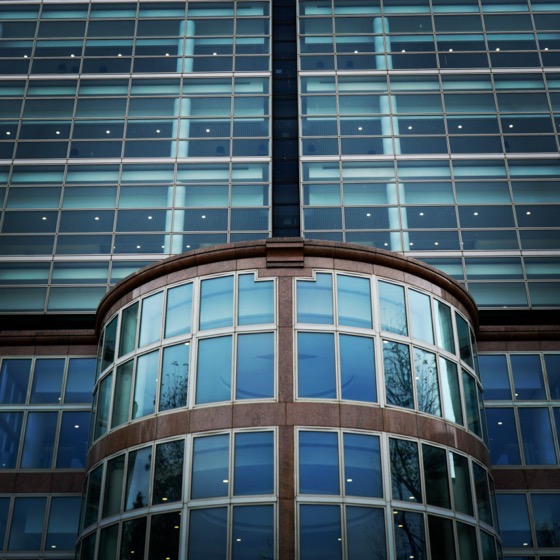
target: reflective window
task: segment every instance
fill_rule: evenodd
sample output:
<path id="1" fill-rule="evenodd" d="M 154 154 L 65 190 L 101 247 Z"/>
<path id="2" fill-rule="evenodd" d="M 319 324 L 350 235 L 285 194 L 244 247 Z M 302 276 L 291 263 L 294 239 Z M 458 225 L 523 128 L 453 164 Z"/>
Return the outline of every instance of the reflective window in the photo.
<path id="1" fill-rule="evenodd" d="M 335 358 L 334 351 L 334 335 L 330 333 L 314 333 L 300 332 L 297 339 L 298 347 L 298 398 L 336 398 Z M 322 372 L 319 378 L 317 372 Z"/>
<path id="2" fill-rule="evenodd" d="M 395 546 L 395 556 L 397 560 L 407 560 L 412 556 L 417 560 L 428 560 L 426 549 L 423 514 L 406 511 L 398 511 L 393 515 L 394 524 Z"/>
<path id="3" fill-rule="evenodd" d="M 426 493 L 426 500 L 428 504 L 446 508 L 451 508 L 449 485 L 448 480 L 447 454 L 445 450 L 428 445 L 422 445 L 424 470 Z"/>
<path id="4" fill-rule="evenodd" d="M 159 292 L 159 293 L 144 299 L 142 303 L 142 308 L 140 328 L 139 348 L 160 340 L 161 335 L 161 328 L 163 292 Z"/>
<path id="5" fill-rule="evenodd" d="M 272 494 L 274 490 L 274 437 L 272 432 L 256 432 L 252 433 L 235 433 L 234 470 L 234 495 L 263 494 Z"/>
<path id="6" fill-rule="evenodd" d="M 104 518 L 119 513 L 122 507 L 122 497 L 125 472 L 125 455 L 123 454 L 113 459 L 109 460 L 107 464 L 105 484 L 104 495 L 103 510 L 102 517 Z"/>
<path id="7" fill-rule="evenodd" d="M 490 493 L 486 471 L 479 465 L 473 462 L 473 470 L 475 489 L 478 517 L 480 520 L 492 526 L 492 514 L 490 502 Z M 500 517 L 500 524 L 501 522 L 501 515 Z"/>
<path id="8" fill-rule="evenodd" d="M 379 437 L 363 434 L 343 433 L 343 440 L 344 472 L 345 495 L 352 496 L 380 497 L 383 496 L 381 470 Z"/>
<path id="9" fill-rule="evenodd" d="M 159 411 L 169 410 L 180 407 L 186 406 L 187 396 L 190 344 L 187 342 L 164 348 L 163 353 L 163 359 L 161 369 L 161 375 L 159 401 Z"/>
<path id="10" fill-rule="evenodd" d="M 521 433 L 526 464 L 557 464 L 557 459 L 555 453 L 549 413 L 548 408 L 527 408 L 523 407 L 518 409 Z"/>
<path id="11" fill-rule="evenodd" d="M 232 347 L 232 336 L 225 336 L 214 338 L 204 339 L 199 341 L 198 349 L 196 403 L 200 404 L 230 400 L 231 396 Z"/>
<path id="12" fill-rule="evenodd" d="M 383 340 L 384 364 L 384 368 L 386 388 L 386 395 L 387 403 L 394 405 L 412 409 L 414 408 L 414 400 L 412 382 L 412 373 L 410 359 L 410 350 L 408 345 L 398 343 L 394 343 Z"/>
<path id="13" fill-rule="evenodd" d="M 299 491 L 303 494 L 340 494 L 339 471 L 338 440 L 337 434 L 333 432 L 309 432 L 301 431 L 299 435 Z"/>
<path id="14" fill-rule="evenodd" d="M 125 497 L 125 511 L 149 506 L 152 450 L 151 446 L 139 450 L 130 452 L 128 458 L 128 462 Z"/>
<path id="15" fill-rule="evenodd" d="M 342 560 L 340 507 L 335 505 L 301 505 L 299 512 L 300 538 L 299 549 L 300 547 L 300 558 L 304 560 L 317 559 L 321 558 L 327 560 Z"/>
<path id="16" fill-rule="evenodd" d="M 119 357 L 127 354 L 136 348 L 138 314 L 139 304 L 137 302 L 123 310 L 122 314 L 121 323 L 119 349 Z"/>
<path id="17" fill-rule="evenodd" d="M 0 402 L 3 404 L 17 404 L 26 402 L 28 386 L 31 368 L 31 360 L 13 359 L 4 359 L 2 362 L 2 367 L 0 371 Z"/>
<path id="18" fill-rule="evenodd" d="M 32 389 L 30 403 L 52 403 L 59 404 L 62 400 L 62 382 L 65 365 L 65 359 L 38 359 L 35 363 Z"/>
<path id="19" fill-rule="evenodd" d="M 103 473 L 103 466 L 102 464 L 90 473 L 88 480 L 85 509 L 84 527 L 87 527 L 93 523 L 97 522 L 99 510 L 99 503 L 101 495 L 101 485 Z"/>
<path id="20" fill-rule="evenodd" d="M 374 340 L 370 338 L 345 335 L 340 335 L 339 339 L 340 357 L 341 395 L 342 399 L 355 400 L 373 402 L 377 402 L 375 371 L 374 348 Z"/>
<path id="21" fill-rule="evenodd" d="M 422 494 L 418 453 L 418 443 L 411 441 L 389 438 L 390 447 L 392 494 L 393 499 L 414 502 L 422 502 Z"/>
<path id="22" fill-rule="evenodd" d="M 200 321 L 200 329 L 210 329 L 229 326 L 233 325 L 233 276 L 222 277 L 204 280 L 201 282 Z"/>
<path id="23" fill-rule="evenodd" d="M 440 356 L 439 363 L 440 367 L 442 390 L 444 413 L 444 417 L 449 420 L 458 424 L 463 424 L 463 418 L 458 373 L 456 364 Z"/>
<path id="24" fill-rule="evenodd" d="M 511 400 L 512 396 L 506 359 L 506 355 L 480 355 L 478 360 L 481 378 L 484 389 L 484 394 L 485 400 Z"/>
<path id="25" fill-rule="evenodd" d="M 404 287 L 384 282 L 379 282 L 380 314 L 381 312 L 381 326 L 382 330 L 406 336 L 408 334 L 404 293 Z"/>
<path id="26" fill-rule="evenodd" d="M 159 350 L 139 357 L 137 361 L 135 383 L 132 413 L 132 419 L 155 413 L 155 404 L 157 380 L 157 374 L 159 367 Z"/>
<path id="27" fill-rule="evenodd" d="M 468 515 L 473 515 L 473 503 L 471 487 L 471 483 L 469 467 L 467 458 L 456 453 L 450 452 L 449 456 L 450 462 L 450 469 L 451 481 L 454 499 L 454 508 L 459 511 Z"/>
<path id="28" fill-rule="evenodd" d="M 370 285 L 369 279 L 349 276 L 340 274 L 336 276 L 337 284 L 338 308 L 338 321 L 340 325 L 351 326 L 366 328 L 372 328 L 371 300 Z"/>
<path id="29" fill-rule="evenodd" d="M 167 295 L 165 333 L 165 337 L 168 338 L 184 334 L 191 333 L 192 301 L 192 284 L 186 284 L 168 290 Z"/>
<path id="30" fill-rule="evenodd" d="M 119 558 L 122 560 L 133 560 L 138 557 L 143 557 L 145 548 L 146 528 L 146 518 L 145 517 L 124 522 L 122 527 L 121 544 L 120 554 Z"/>
<path id="31" fill-rule="evenodd" d="M 521 400 L 546 399 L 541 363 L 539 355 L 524 355 L 512 354 L 510 358 L 516 399 Z"/>
<path id="32" fill-rule="evenodd" d="M 28 414 L 21 463 L 21 468 L 50 469 L 52 463 L 58 416 L 58 412 L 32 412 Z"/>
<path id="33" fill-rule="evenodd" d="M 227 549 L 227 508 L 223 507 L 215 507 L 217 508 L 195 509 L 191 510 L 189 518 L 189 530 L 188 557 L 197 560 L 221 560 L 225 556 Z"/>
<path id="34" fill-rule="evenodd" d="M 152 516 L 151 519 L 149 557 L 179 558 L 179 547 L 180 527 L 181 517 L 179 513 L 166 513 Z"/>
<path id="35" fill-rule="evenodd" d="M 492 465 L 517 465 L 521 463 L 517 430 L 514 413 L 512 408 L 491 408 L 487 407 L 485 410 L 486 414 Z"/>
<path id="36" fill-rule="evenodd" d="M 157 504 L 169 502 L 173 502 L 181 500 L 182 492 L 184 441 L 171 441 L 173 442 L 163 443 L 156 446 L 152 503 Z"/>
<path id="37" fill-rule="evenodd" d="M 523 494 L 504 494 L 500 493 L 496 495 L 496 501 L 500 526 L 500 533 L 504 547 L 520 548 L 534 545 L 532 541 L 526 496 Z"/>
<path id="38" fill-rule="evenodd" d="M 6 469 L 15 468 L 18 456 L 19 446 L 24 416 L 22 412 L 3 412 L 0 412 L 0 424 L 3 428 L 0 440 L 0 469 Z"/>
<path id="39" fill-rule="evenodd" d="M 45 516 L 46 498 L 42 497 L 18 497 L 15 501 L 9 540 L 8 545 L 8 550 L 13 551 L 40 550 Z"/>
<path id="40" fill-rule="evenodd" d="M 297 323 L 333 324 L 333 309 L 332 274 L 327 274 L 317 273 L 314 281 L 307 281 L 299 280 L 296 282 L 297 290 Z"/>
<path id="41" fill-rule="evenodd" d="M 51 498 L 49 517 L 45 547 L 46 549 L 67 550 L 73 550 L 75 546 L 76 537 L 78 530 L 78 525 L 80 514 L 81 499 L 78 497 L 65 497 L 57 496 Z"/>
<path id="42" fill-rule="evenodd" d="M 237 341 L 236 391 L 236 399 L 246 399 L 274 397 L 274 355 L 274 333 L 258 333 L 256 334 L 242 334 L 238 336 Z"/>
<path id="43" fill-rule="evenodd" d="M 239 297 L 238 304 L 239 308 L 238 315 L 238 324 L 241 325 L 272 323 L 274 319 L 274 285 L 272 281 L 255 281 L 253 275 L 246 274 L 238 276 L 238 283 Z"/>
<path id="44" fill-rule="evenodd" d="M 560 354 L 545 354 L 544 358 L 551 398 L 555 400 L 560 400 Z"/>
<path id="45" fill-rule="evenodd" d="M 434 343 L 433 329 L 430 297 L 413 290 L 408 290 L 410 310 L 411 324 L 411 336 L 430 344 Z"/>
<path id="46" fill-rule="evenodd" d="M 78 412 L 72 412 L 68 411 L 62 413 L 62 418 L 59 435 L 56 464 L 56 468 L 64 468 L 83 469 L 86 465 L 86 457 L 90 417 L 90 411 Z"/>
<path id="47" fill-rule="evenodd" d="M 428 515 L 428 521 L 429 533 L 431 553 L 432 557 L 451 559 L 456 559 L 453 529 L 453 524 L 451 520 L 431 515 Z"/>
<path id="48" fill-rule="evenodd" d="M 560 547 L 560 503 L 558 494 L 553 493 L 547 494 L 542 494 L 532 493 L 531 498 L 537 542 L 537 546 L 545 548 Z"/>
<path id="49" fill-rule="evenodd" d="M 438 381 L 438 375 L 435 354 L 414 348 L 414 361 L 416 385 L 418 402 L 418 409 L 423 412 L 429 413 L 437 416 L 441 416 L 441 406 Z"/>

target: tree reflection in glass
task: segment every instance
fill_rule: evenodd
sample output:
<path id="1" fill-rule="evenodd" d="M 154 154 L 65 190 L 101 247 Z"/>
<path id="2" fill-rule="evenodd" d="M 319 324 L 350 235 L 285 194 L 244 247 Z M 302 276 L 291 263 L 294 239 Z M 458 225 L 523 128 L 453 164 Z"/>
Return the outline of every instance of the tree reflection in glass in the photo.
<path id="1" fill-rule="evenodd" d="M 418 402 L 418 409 L 422 412 L 424 412 L 438 416 L 441 416 L 441 406 L 435 354 L 414 348 L 414 356 L 415 374 Z"/>
<path id="2" fill-rule="evenodd" d="M 450 497 L 447 457 L 446 450 L 428 445 L 422 445 L 425 482 L 426 488 L 426 500 L 428 504 L 449 509 L 451 506 Z"/>
<path id="3" fill-rule="evenodd" d="M 418 451 L 418 446 L 416 442 L 390 438 L 391 477 L 392 483 L 392 495 L 393 499 L 404 500 L 411 502 L 422 502 L 422 495 Z"/>
<path id="4" fill-rule="evenodd" d="M 162 411 L 186 406 L 187 396 L 190 342 L 187 342 L 165 348 L 163 354 L 159 403 L 159 410 Z"/>
<path id="5" fill-rule="evenodd" d="M 182 479 L 184 448 L 184 441 L 180 440 L 157 445 L 156 451 L 153 496 L 153 504 L 167 503 L 181 500 L 182 488 Z"/>
<path id="6" fill-rule="evenodd" d="M 425 539 L 423 514 L 404 511 L 393 511 L 395 539 L 395 556 L 396 560 L 407 560 L 411 559 L 418 560 L 427 560 Z"/>
<path id="7" fill-rule="evenodd" d="M 410 361 L 410 350 L 408 346 L 404 344 L 394 343 L 387 341 L 383 341 L 385 379 L 386 381 L 386 394 L 387 404 L 399 406 L 411 409 L 414 409 L 414 401 L 412 385 L 412 375 Z"/>

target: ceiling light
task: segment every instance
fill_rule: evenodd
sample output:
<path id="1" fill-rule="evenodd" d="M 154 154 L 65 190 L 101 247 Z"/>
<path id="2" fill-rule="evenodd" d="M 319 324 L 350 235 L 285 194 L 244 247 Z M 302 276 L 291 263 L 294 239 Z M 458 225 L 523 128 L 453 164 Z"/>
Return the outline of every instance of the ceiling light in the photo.
<path id="1" fill-rule="evenodd" d="M 160 129 L 156 129 L 156 133 L 158 134 L 162 131 Z"/>
<path id="2" fill-rule="evenodd" d="M 6 131 L 6 135 L 10 136 L 11 134 L 11 132 L 10 131 Z"/>
<path id="3" fill-rule="evenodd" d="M 57 135 L 60 135 L 62 133 L 59 131 L 55 131 L 56 136 Z"/>
<path id="4" fill-rule="evenodd" d="M 213 56 L 217 56 L 217 52 L 213 52 Z"/>
<path id="5" fill-rule="evenodd" d="M 498 48 L 494 49 L 498 52 L 500 51 L 500 48 Z"/>
<path id="6" fill-rule="evenodd" d="M 531 211 L 527 211 L 526 214 L 527 215 L 531 215 Z"/>
<path id="7" fill-rule="evenodd" d="M 201 217 L 202 219 L 206 219 L 206 215 L 202 215 Z"/>
<path id="8" fill-rule="evenodd" d="M 509 124 L 509 127 L 510 129 L 515 127 L 514 126 L 513 124 Z"/>
<path id="9" fill-rule="evenodd" d="M 141 248 L 141 245 L 137 245 L 136 248 L 139 249 Z"/>
<path id="10" fill-rule="evenodd" d="M 413 246 L 414 244 L 415 243 L 411 242 L 410 241 L 409 246 Z"/>
<path id="11" fill-rule="evenodd" d="M 412 130 L 414 128 L 412 126 L 408 126 L 408 130 Z"/>
<path id="12" fill-rule="evenodd" d="M 46 215 L 45 217 L 44 215 L 42 218 L 43 221 L 46 221 L 47 219 Z"/>
<path id="13" fill-rule="evenodd" d="M 407 51 L 404 49 L 400 51 L 403 53 L 404 53 Z"/>
<path id="14" fill-rule="evenodd" d="M 346 478 L 346 482 L 352 483 L 351 482 L 353 481 L 352 478 L 348 478 L 347 480 Z"/>
<path id="15" fill-rule="evenodd" d="M 74 424 L 74 428 L 77 429 L 80 427 L 77 423 L 75 426 Z"/>
<path id="16" fill-rule="evenodd" d="M 223 479 L 222 482 L 226 484 L 227 483 L 230 481 L 227 479 Z"/>
<path id="17" fill-rule="evenodd" d="M 458 125 L 458 129 L 462 129 L 464 127 L 462 125 Z"/>
<path id="18" fill-rule="evenodd" d="M 110 134 L 112 132 L 110 130 L 106 130 L 106 134 Z"/>
<path id="19" fill-rule="evenodd" d="M 478 216 L 480 214 L 478 212 L 474 212 L 473 214 L 474 216 Z"/>
<path id="20" fill-rule="evenodd" d="M 544 50 L 547 51 L 550 49 L 547 47 L 545 47 Z"/>
<path id="21" fill-rule="evenodd" d="M 366 217 L 371 217 L 371 213 L 366 213 Z"/>
<path id="22" fill-rule="evenodd" d="M 120 53 L 119 52 L 117 56 L 119 57 L 122 57 L 122 54 Z"/>
<path id="23" fill-rule="evenodd" d="M 211 132 L 209 131 L 211 130 L 207 128 L 205 131 L 207 133 Z"/>
<path id="24" fill-rule="evenodd" d="M 359 126 L 361 127 L 358 127 L 358 130 L 361 131 L 363 130 L 363 127 Z"/>
<path id="25" fill-rule="evenodd" d="M 165 53 L 165 56 L 168 57 L 171 55 L 169 53 Z"/>
<path id="26" fill-rule="evenodd" d="M 501 421 L 500 420 L 497 424 L 501 426 L 502 424 L 503 426 L 503 422 Z"/>
<path id="27" fill-rule="evenodd" d="M 99 216 L 95 216 L 94 219 L 95 221 L 99 221 L 100 220 Z"/>
<path id="28" fill-rule="evenodd" d="M 191 245 L 186 245 L 187 250 L 188 249 L 191 248 Z"/>
<path id="29" fill-rule="evenodd" d="M 27 59 L 28 57 L 28 55 L 23 55 L 23 58 Z"/>
<path id="30" fill-rule="evenodd" d="M 453 52 L 453 49 L 451 48 L 450 47 L 449 52 Z"/>
<path id="31" fill-rule="evenodd" d="M 356 50 L 355 49 L 354 54 L 358 54 L 358 50 Z"/>
<path id="32" fill-rule="evenodd" d="M 76 56 L 73 54 L 71 54 L 70 57 L 73 58 Z"/>
<path id="33" fill-rule="evenodd" d="M 435 241 L 437 242 L 434 242 L 434 245 L 437 246 L 439 245 L 439 242 Z"/>
<path id="34" fill-rule="evenodd" d="M 241 542 L 242 539 L 240 538 L 236 538 L 236 542 Z"/>
<path id="35" fill-rule="evenodd" d="M 420 216 L 424 216 L 424 212 L 420 212 L 419 214 Z"/>
<path id="36" fill-rule="evenodd" d="M 384 243 L 384 246 L 388 246 L 389 244 L 388 243 Z"/>
<path id="37" fill-rule="evenodd" d="M 147 218 L 148 220 L 152 220 L 154 218 L 152 216 L 148 216 Z"/>

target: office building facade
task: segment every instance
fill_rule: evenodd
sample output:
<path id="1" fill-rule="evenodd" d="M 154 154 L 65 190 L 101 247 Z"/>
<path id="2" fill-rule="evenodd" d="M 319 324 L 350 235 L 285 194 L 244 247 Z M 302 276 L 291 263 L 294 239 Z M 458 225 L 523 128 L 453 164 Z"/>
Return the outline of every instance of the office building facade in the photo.
<path id="1" fill-rule="evenodd" d="M 560 331 L 557 319 L 560 283 L 560 34 L 560 4 L 551 0 L 365 0 L 38 2 L 0 2 L 0 321 L 0 558 L 72 558 L 77 535 L 79 558 L 362 558 L 373 550 L 381 558 L 560 558 Z"/>

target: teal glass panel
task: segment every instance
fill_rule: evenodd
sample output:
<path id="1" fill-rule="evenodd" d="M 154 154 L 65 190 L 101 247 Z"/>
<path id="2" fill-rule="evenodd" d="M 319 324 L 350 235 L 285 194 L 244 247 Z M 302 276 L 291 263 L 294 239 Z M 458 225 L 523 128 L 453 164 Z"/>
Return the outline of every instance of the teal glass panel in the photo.
<path id="1" fill-rule="evenodd" d="M 163 354 L 163 361 L 161 371 L 159 405 L 159 412 L 163 411 L 186 406 L 187 400 L 188 378 L 190 355 L 190 343 L 188 342 L 164 348 Z"/>
<path id="2" fill-rule="evenodd" d="M 200 404 L 223 401 L 229 401 L 231 397 L 232 359 L 232 336 L 219 337 L 200 340 L 198 346 L 198 357 L 196 387 L 196 404 Z"/>
<path id="3" fill-rule="evenodd" d="M 473 462 L 473 470 L 478 518 L 485 523 L 492 525 L 492 515 L 490 501 L 490 494 L 487 475 L 485 469 Z M 503 533 L 501 533 L 504 540 L 504 545 L 508 546 L 505 541 Z M 501 525 L 502 516 L 499 515 Z M 499 505 L 497 510 L 500 510 Z"/>
<path id="4" fill-rule="evenodd" d="M 256 432 L 254 433 L 239 433 L 235 435 L 234 476 L 234 495 L 272 494 L 274 490 L 274 432 Z"/>
<path id="5" fill-rule="evenodd" d="M 233 288 L 234 276 L 226 276 L 212 279 L 202 280 L 201 285 L 200 318 L 200 330 L 231 326 L 233 325 Z"/>
<path id="6" fill-rule="evenodd" d="M 274 283 L 271 281 L 255 281 L 254 275 L 247 274 L 238 276 L 238 325 L 244 325 L 270 323 L 274 322 Z"/>
<path id="7" fill-rule="evenodd" d="M 274 394 L 274 376 L 275 366 L 274 333 L 256 333 L 254 334 L 239 334 L 237 340 L 236 392 L 236 399 L 272 398 Z"/>
<path id="8" fill-rule="evenodd" d="M 340 512 L 340 507 L 336 505 L 301 505 L 299 513 L 300 555 L 300 560 L 342 560 L 342 546 Z"/>
<path id="9" fill-rule="evenodd" d="M 304 281 L 300 280 L 296 281 L 297 295 L 297 319 L 298 323 L 328 324 L 333 324 L 333 309 L 332 274 L 317 273 L 315 281 Z"/>
<path id="10" fill-rule="evenodd" d="M 101 486 L 103 471 L 103 466 L 102 464 L 90 473 L 88 481 L 86 502 L 85 507 L 84 527 L 87 527 L 98 520 L 99 509 L 99 505 L 101 494 Z"/>
<path id="11" fill-rule="evenodd" d="M 142 303 L 142 309 L 139 340 L 139 347 L 141 348 L 156 341 L 160 340 L 162 327 L 161 323 L 162 315 L 163 292 L 159 292 L 159 293 L 144 299 Z"/>
<path id="12" fill-rule="evenodd" d="M 343 438 L 345 495 L 350 496 L 383 497 L 379 436 L 361 434 L 344 433 Z"/>
<path id="13" fill-rule="evenodd" d="M 298 398 L 314 398 L 333 399 L 337 397 L 335 371 L 334 337 L 333 333 L 317 333 L 299 332 L 298 337 Z"/>
<path id="14" fill-rule="evenodd" d="M 156 504 L 172 502 L 181 500 L 182 494 L 183 467 L 184 453 L 184 440 L 178 440 L 157 445 L 156 450 L 154 480 L 152 504 Z"/>
<path id="15" fill-rule="evenodd" d="M 421 412 L 441 416 L 441 405 L 436 358 L 435 354 L 414 348 L 414 362 L 418 407 Z"/>
<path id="16" fill-rule="evenodd" d="M 16 497 L 14 505 L 8 547 L 10 551 L 40 550 L 43 533 L 43 526 L 45 517 L 46 503 L 46 497 Z"/>
<path id="17" fill-rule="evenodd" d="M 409 297 L 411 328 L 411 336 L 430 344 L 434 344 L 433 326 L 431 310 L 431 301 L 429 296 L 420 293 L 414 290 L 408 290 Z"/>
<path id="18" fill-rule="evenodd" d="M 127 362 L 117 367 L 114 393 L 115 395 L 112 412 L 111 427 L 114 428 L 128 421 L 130 416 L 131 393 L 134 368 L 134 359 Z"/>
<path id="19" fill-rule="evenodd" d="M 449 509 L 451 508 L 450 493 L 448 479 L 449 481 L 446 450 L 428 445 L 422 444 L 425 483 L 426 491 L 426 500 L 428 504 Z"/>
<path id="20" fill-rule="evenodd" d="M 229 492 L 229 435 L 217 435 L 194 438 L 193 449 L 191 491 L 191 499 L 197 499 L 227 496 Z"/>
<path id="21" fill-rule="evenodd" d="M 95 419 L 93 440 L 97 439 L 107 431 L 109 422 L 109 412 L 111 399 L 112 381 L 112 374 L 110 374 L 102 380 L 99 386 Z"/>
<path id="22" fill-rule="evenodd" d="M 121 512 L 125 462 L 125 454 L 121 455 L 108 461 L 104 489 L 104 497 L 102 517 L 104 518 Z"/>
<path id="23" fill-rule="evenodd" d="M 383 340 L 383 353 L 385 380 L 386 396 L 387 404 L 399 406 L 411 409 L 414 409 L 414 402 L 412 380 L 412 372 L 410 360 L 410 349 L 408 345 L 390 342 Z"/>
<path id="24" fill-rule="evenodd" d="M 496 500 L 500 525 L 500 532 L 503 547 L 519 548 L 533 546 L 531 532 L 527 503 L 527 499 L 525 494 L 502 494 L 500 493 L 496 495 Z"/>
<path id="25" fill-rule="evenodd" d="M 456 453 L 450 452 L 449 456 L 451 481 L 454 500 L 454 508 L 459 511 L 468 515 L 473 515 L 473 499 L 471 487 L 471 482 L 468 459 L 464 456 L 460 455 Z"/>
<path id="26" fill-rule="evenodd" d="M 491 457 L 491 461 L 493 465 L 521 465 L 521 460 L 517 428 L 513 408 L 509 407 L 492 408 L 486 407 L 485 409 Z"/>
<path id="27" fill-rule="evenodd" d="M 372 328 L 371 297 L 370 284 L 369 279 L 349 276 L 345 275 L 337 275 L 338 316 L 338 321 L 340 325 L 367 328 Z"/>
<path id="28" fill-rule="evenodd" d="M 342 399 L 372 402 L 377 402 L 374 350 L 374 340 L 371 338 L 346 335 L 341 334 L 339 339 L 340 357 L 341 395 Z"/>
<path id="29" fill-rule="evenodd" d="M 152 446 L 130 452 L 128 456 L 127 478 L 126 483 L 125 506 L 125 511 L 144 507 L 149 505 L 152 452 Z"/>
<path id="30" fill-rule="evenodd" d="M 188 556 L 189 560 L 223 560 L 227 555 L 227 508 L 223 507 L 216 508 L 194 509 L 190 511 L 189 530 Z"/>
<path id="31" fill-rule="evenodd" d="M 168 290 L 167 295 L 165 326 L 165 338 L 168 338 L 180 335 L 191 333 L 192 311 L 192 284 L 186 284 Z"/>
<path id="32" fill-rule="evenodd" d="M 440 366 L 441 383 L 444 412 L 444 417 L 448 420 L 463 425 L 463 418 L 461 398 L 459 384 L 458 373 L 456 364 L 440 356 L 439 362 Z"/>
<path id="33" fill-rule="evenodd" d="M 384 282 L 379 282 L 379 300 L 381 319 L 381 326 L 382 330 L 406 336 L 408 333 L 404 289 L 402 286 L 397 285 Z"/>
<path id="34" fill-rule="evenodd" d="M 48 550 L 56 549 L 57 551 L 68 550 L 74 550 L 78 532 L 78 524 L 80 516 L 81 497 L 70 497 L 54 496 L 51 500 L 45 547 Z"/>
<path id="35" fill-rule="evenodd" d="M 124 309 L 122 313 L 119 346 L 119 357 L 127 354 L 136 348 L 137 329 L 138 319 L 138 312 L 139 304 L 137 302 L 132 305 Z"/>
<path id="36" fill-rule="evenodd" d="M 155 413 L 155 406 L 156 390 L 159 366 L 159 350 L 138 357 L 135 378 L 135 384 L 133 401 L 132 418 L 137 418 Z"/>
<path id="37" fill-rule="evenodd" d="M 340 493 L 338 444 L 338 434 L 331 432 L 313 432 L 301 431 L 299 435 L 299 493 L 304 494 L 315 494 L 336 495 Z"/>

